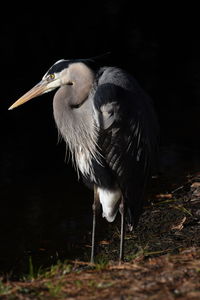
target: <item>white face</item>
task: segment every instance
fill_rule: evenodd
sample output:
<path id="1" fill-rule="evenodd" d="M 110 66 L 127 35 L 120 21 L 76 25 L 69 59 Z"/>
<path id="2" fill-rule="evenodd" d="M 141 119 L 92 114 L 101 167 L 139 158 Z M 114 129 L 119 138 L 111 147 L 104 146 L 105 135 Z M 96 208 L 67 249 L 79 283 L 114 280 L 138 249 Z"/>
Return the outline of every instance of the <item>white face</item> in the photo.
<path id="1" fill-rule="evenodd" d="M 61 60 L 54 64 L 43 77 L 41 81 L 16 101 L 9 109 L 12 109 L 34 98 L 43 94 L 51 91 L 63 85 L 67 85 L 72 86 L 69 90 L 76 94 L 76 98 L 74 95 L 74 98 L 78 99 L 79 103 L 85 100 L 88 96 L 93 83 L 94 77 L 93 73 L 85 64 L 80 62 L 74 63 L 69 63 L 69 61 L 65 61 Z M 60 63 L 62 65 L 56 65 Z"/>
<path id="2" fill-rule="evenodd" d="M 52 74 L 47 74 L 49 75 L 45 74 L 42 79 L 42 80 L 47 82 L 47 88 L 44 93 L 50 92 L 51 91 L 58 87 L 60 87 L 62 83 L 61 82 L 60 77 L 60 73 L 54 73 Z"/>
<path id="3" fill-rule="evenodd" d="M 68 72 L 67 71 L 68 68 L 61 70 L 63 71 L 57 72 L 53 72 L 54 67 L 63 62 L 66 62 L 66 60 L 62 59 L 58 61 L 57 61 L 45 74 L 42 79 L 42 81 L 46 81 L 47 83 L 47 90 L 43 93 L 49 92 L 62 85 L 67 83 L 64 81 L 68 80 L 65 78 L 68 76 L 66 76 Z"/>
<path id="4" fill-rule="evenodd" d="M 63 65 L 58 68 L 57 67 L 53 69 L 58 63 L 61 63 L 65 60 L 61 60 L 55 63 L 53 67 L 51 67 L 43 77 L 41 81 L 37 84 L 30 90 L 17 100 L 14 104 L 10 106 L 10 110 L 34 98 L 43 94 L 51 91 L 59 87 L 64 84 L 68 84 L 67 80 L 69 79 L 65 78 L 65 77 L 68 73 L 68 63 L 64 63 L 64 66 Z M 65 67 L 67 68 L 62 69 L 61 67 Z M 55 71 L 55 72 L 52 71 L 56 70 Z"/>

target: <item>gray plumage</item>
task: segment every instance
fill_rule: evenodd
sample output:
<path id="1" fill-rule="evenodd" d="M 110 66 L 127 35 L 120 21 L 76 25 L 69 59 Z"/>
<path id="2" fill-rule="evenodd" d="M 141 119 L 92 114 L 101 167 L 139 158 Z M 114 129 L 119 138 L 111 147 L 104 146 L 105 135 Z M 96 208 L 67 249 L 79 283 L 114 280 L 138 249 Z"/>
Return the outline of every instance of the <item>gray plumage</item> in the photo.
<path id="1" fill-rule="evenodd" d="M 95 217 L 97 202 L 101 203 L 104 217 L 110 222 L 114 220 L 119 209 L 121 216 L 121 228 L 120 260 L 123 256 L 124 218 L 124 209 L 127 213 L 127 219 L 130 227 L 137 223 L 142 210 L 145 188 L 156 161 L 157 150 L 158 128 L 157 121 L 151 100 L 131 75 L 121 69 L 113 67 L 106 67 L 96 68 L 94 60 L 61 60 L 52 66 L 44 76 L 41 82 L 12 105 L 11 109 L 38 95 L 52 90 L 59 87 L 54 97 L 53 104 L 54 117 L 59 131 L 66 143 L 71 153 L 76 170 L 88 181 L 94 186 L 93 222 L 92 249 L 91 262 L 94 257 L 94 243 Z"/>

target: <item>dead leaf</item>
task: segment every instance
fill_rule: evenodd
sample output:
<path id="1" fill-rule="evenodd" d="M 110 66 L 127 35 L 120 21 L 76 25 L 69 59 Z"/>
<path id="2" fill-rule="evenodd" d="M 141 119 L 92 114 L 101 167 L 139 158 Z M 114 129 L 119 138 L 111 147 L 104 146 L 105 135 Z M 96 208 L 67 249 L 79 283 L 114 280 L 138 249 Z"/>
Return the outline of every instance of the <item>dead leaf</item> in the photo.
<path id="1" fill-rule="evenodd" d="M 182 220 L 181 220 L 179 224 L 174 225 L 170 228 L 173 230 L 182 230 L 184 226 L 183 226 L 186 220 L 186 219 L 185 215 Z"/>
<path id="2" fill-rule="evenodd" d="M 192 183 L 191 187 L 194 188 L 200 188 L 200 182 L 196 182 Z"/>
<path id="3" fill-rule="evenodd" d="M 98 243 L 101 245 L 109 245 L 111 243 L 109 241 L 103 240 Z"/>
<path id="4" fill-rule="evenodd" d="M 170 193 L 166 194 L 158 194 L 157 193 L 156 198 L 165 198 L 169 199 L 172 198 L 172 194 Z"/>

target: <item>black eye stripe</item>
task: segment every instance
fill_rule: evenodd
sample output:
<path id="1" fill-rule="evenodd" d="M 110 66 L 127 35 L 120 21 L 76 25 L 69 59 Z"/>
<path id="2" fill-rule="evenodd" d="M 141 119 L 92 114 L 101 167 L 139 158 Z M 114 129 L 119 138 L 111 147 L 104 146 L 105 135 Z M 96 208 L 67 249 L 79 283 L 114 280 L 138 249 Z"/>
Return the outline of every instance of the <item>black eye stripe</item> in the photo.
<path id="1" fill-rule="evenodd" d="M 57 62 L 52 66 L 50 68 L 47 72 L 46 75 L 48 76 L 49 74 L 58 73 L 65 69 L 69 67 L 70 64 L 78 62 L 82 62 L 90 66 L 90 64 L 93 64 L 93 60 L 91 59 L 76 59 L 72 60 L 62 60 Z"/>
<path id="2" fill-rule="evenodd" d="M 47 75 L 55 73 L 58 73 L 64 69 L 68 67 L 69 63 L 68 61 L 62 61 L 60 62 L 59 62 L 55 64 L 48 70 Z"/>

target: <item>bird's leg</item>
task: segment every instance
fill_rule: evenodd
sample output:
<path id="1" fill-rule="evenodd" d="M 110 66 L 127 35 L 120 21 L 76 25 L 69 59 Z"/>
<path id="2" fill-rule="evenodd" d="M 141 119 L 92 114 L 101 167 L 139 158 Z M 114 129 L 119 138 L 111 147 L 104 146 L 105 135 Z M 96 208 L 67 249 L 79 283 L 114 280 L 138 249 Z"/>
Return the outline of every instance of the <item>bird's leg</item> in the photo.
<path id="1" fill-rule="evenodd" d="M 94 263 L 94 259 L 95 243 L 95 236 L 96 220 L 96 212 L 99 205 L 99 199 L 97 190 L 97 186 L 95 184 L 94 186 L 94 201 L 92 206 L 93 212 L 93 218 L 92 235 L 92 243 L 91 254 L 91 258 L 90 262 L 93 263 Z"/>
<path id="2" fill-rule="evenodd" d="M 119 263 L 121 263 L 123 261 L 124 257 L 124 243 L 125 227 L 125 214 L 124 199 L 122 195 L 121 200 L 121 202 L 119 208 L 119 209 L 121 216 L 121 227 L 120 242 L 120 246 Z"/>

